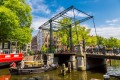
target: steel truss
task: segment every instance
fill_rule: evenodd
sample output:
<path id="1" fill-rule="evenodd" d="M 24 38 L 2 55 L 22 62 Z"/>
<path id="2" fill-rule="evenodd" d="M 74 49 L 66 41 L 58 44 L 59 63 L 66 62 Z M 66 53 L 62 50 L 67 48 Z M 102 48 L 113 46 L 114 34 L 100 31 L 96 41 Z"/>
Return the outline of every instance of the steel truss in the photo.
<path id="1" fill-rule="evenodd" d="M 52 43 L 53 39 L 52 41 L 53 37 L 52 39 L 53 35 L 53 33 L 52 35 L 53 31 L 59 31 L 61 26 L 60 24 L 63 24 L 67 26 L 68 26 L 70 35 L 70 50 L 72 50 L 72 26 L 74 26 L 81 23 L 86 21 L 94 17 L 78 9 L 73 6 L 70 6 L 70 7 L 59 13 L 50 19 L 39 27 L 39 29 L 46 30 L 50 31 L 50 42 L 49 49 L 50 47 L 50 52 L 52 52 L 52 48 L 53 44 Z M 65 24 L 66 23 L 62 23 L 59 21 L 65 18 L 68 18 L 72 20 L 72 23 L 69 25 Z"/>

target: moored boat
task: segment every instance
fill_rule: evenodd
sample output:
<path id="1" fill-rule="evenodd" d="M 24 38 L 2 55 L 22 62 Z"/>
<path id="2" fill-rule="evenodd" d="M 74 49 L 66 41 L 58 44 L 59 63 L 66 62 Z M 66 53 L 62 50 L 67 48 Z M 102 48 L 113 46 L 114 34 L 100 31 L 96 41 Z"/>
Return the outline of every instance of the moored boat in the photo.
<path id="1" fill-rule="evenodd" d="M 57 69 L 58 67 L 58 65 L 54 64 L 49 65 L 51 66 L 38 67 L 34 67 L 22 68 L 24 69 L 20 68 L 11 68 L 9 69 L 10 73 L 10 74 L 19 75 L 28 74 L 32 74 L 39 73 L 46 72 Z"/>
<path id="2" fill-rule="evenodd" d="M 120 79 L 120 72 L 110 72 L 106 73 L 106 74 L 112 77 L 114 77 Z"/>
<path id="3" fill-rule="evenodd" d="M 0 67 L 7 66 L 5 65 L 9 65 L 13 62 L 17 62 L 16 63 L 21 61 L 23 58 L 23 53 L 11 54 L 6 54 L 0 53 Z"/>
<path id="4" fill-rule="evenodd" d="M 43 67 L 39 68 L 22 68 L 24 69 L 16 68 L 11 68 L 9 69 L 10 73 L 11 74 L 20 75 L 25 74 L 29 74 L 40 73 L 45 72 L 45 68 Z"/>

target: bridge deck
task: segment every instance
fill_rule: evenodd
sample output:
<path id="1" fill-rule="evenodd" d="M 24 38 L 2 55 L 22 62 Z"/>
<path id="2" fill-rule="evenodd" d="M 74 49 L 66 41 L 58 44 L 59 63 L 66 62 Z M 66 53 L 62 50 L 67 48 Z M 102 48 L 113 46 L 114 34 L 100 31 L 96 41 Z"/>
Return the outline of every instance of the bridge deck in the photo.
<path id="1" fill-rule="evenodd" d="M 111 59 L 116 59 L 120 60 L 120 54 L 117 55 L 113 54 L 86 54 L 87 57 L 98 58 Z"/>

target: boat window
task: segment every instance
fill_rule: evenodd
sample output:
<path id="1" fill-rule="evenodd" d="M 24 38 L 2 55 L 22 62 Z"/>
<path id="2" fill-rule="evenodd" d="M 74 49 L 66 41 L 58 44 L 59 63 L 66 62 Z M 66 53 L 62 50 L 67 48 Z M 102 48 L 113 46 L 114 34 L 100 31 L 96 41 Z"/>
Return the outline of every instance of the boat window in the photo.
<path id="1" fill-rule="evenodd" d="M 2 49 L 2 42 L 0 42 L 0 49 Z"/>
<path id="2" fill-rule="evenodd" d="M 4 45 L 4 49 L 8 49 L 8 42 L 5 42 Z"/>

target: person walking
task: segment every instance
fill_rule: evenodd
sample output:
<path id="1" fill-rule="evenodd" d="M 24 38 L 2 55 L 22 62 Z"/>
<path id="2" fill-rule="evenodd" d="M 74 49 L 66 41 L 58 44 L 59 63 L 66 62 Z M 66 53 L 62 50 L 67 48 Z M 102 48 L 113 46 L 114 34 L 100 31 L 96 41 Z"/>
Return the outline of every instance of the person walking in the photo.
<path id="1" fill-rule="evenodd" d="M 10 65 L 11 68 L 16 68 L 16 63 L 14 62 L 13 61 Z"/>
<path id="2" fill-rule="evenodd" d="M 22 59 L 21 64 L 21 68 L 24 68 L 24 61 Z"/>

